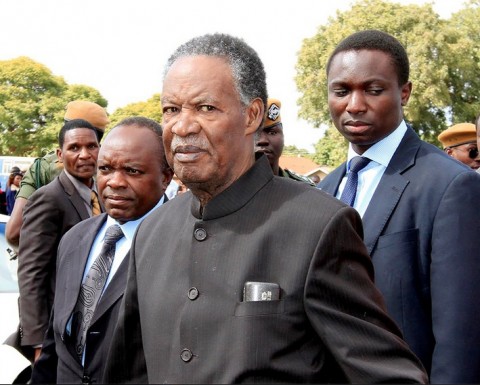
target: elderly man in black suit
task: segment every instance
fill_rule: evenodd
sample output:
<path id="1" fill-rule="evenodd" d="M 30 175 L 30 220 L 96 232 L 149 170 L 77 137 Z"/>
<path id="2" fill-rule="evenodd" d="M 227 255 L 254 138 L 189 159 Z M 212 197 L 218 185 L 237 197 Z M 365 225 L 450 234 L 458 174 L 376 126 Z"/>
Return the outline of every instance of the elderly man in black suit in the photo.
<path id="1" fill-rule="evenodd" d="M 327 194 L 306 184 L 274 176 L 267 158 L 263 154 L 255 161 L 254 136 L 262 124 L 267 99 L 265 75 L 262 63 L 255 51 L 241 40 L 228 35 L 215 34 L 194 38 L 176 50 L 167 65 L 162 94 L 165 152 L 170 165 L 190 191 L 177 197 L 141 223 L 132 246 L 127 287 L 107 365 L 104 382 L 196 383 L 273 382 L 425 382 L 427 378 L 420 363 L 403 341 L 396 326 L 386 314 L 381 296 L 374 286 L 372 265 L 361 238 L 361 220 L 355 211 Z"/>
<path id="2" fill-rule="evenodd" d="M 392 36 L 378 30 L 368 30 L 352 34 L 340 43 L 331 55 L 327 65 L 328 99 L 331 116 L 337 128 L 350 143 L 347 162 L 328 175 L 319 185 L 321 189 L 349 202 L 362 215 L 366 245 L 371 255 L 375 269 L 375 282 L 385 298 L 388 311 L 399 325 L 408 344 L 421 360 L 428 372 L 432 383 L 480 383 L 480 302 L 477 297 L 480 290 L 479 236 L 480 176 L 430 144 L 423 142 L 403 118 L 403 108 L 408 102 L 413 86 L 409 79 L 409 61 L 404 47 Z M 358 183 L 356 188 L 350 188 L 355 179 Z M 364 169 L 355 169 L 363 162 Z"/>
<path id="3" fill-rule="evenodd" d="M 45 383 L 97 383 L 101 382 L 106 357 L 117 317 L 119 305 L 125 289 L 129 249 L 136 228 L 154 209 L 162 205 L 167 199 L 164 192 L 173 174 L 165 159 L 162 140 L 162 129 L 158 123 L 143 117 L 131 117 L 123 120 L 107 135 L 99 153 L 97 179 L 100 196 L 105 206 L 106 213 L 84 221 L 74 227 L 63 237 L 59 247 L 56 293 L 52 315 L 40 358 L 34 366 L 32 382 Z M 102 253 L 113 229 L 118 231 L 118 239 L 114 239 L 110 258 L 104 259 Z"/>

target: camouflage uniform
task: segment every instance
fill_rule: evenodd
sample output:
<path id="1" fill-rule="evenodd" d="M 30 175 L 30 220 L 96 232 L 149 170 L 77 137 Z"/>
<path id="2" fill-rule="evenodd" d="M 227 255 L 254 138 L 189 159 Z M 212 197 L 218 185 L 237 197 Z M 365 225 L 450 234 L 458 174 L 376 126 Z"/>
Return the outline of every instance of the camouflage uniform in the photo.
<path id="1" fill-rule="evenodd" d="M 286 169 L 279 168 L 279 176 L 289 178 L 297 181 L 301 181 L 306 183 L 314 187 L 316 187 L 315 183 L 309 178 L 298 174 L 293 171 Z"/>
<path id="2" fill-rule="evenodd" d="M 39 188 L 49 183 L 58 175 L 59 175 L 63 168 L 63 164 L 59 161 L 55 151 L 53 151 L 40 158 L 36 158 L 34 162 L 26 172 L 21 182 L 19 191 L 17 193 L 16 197 L 27 199 Z"/>

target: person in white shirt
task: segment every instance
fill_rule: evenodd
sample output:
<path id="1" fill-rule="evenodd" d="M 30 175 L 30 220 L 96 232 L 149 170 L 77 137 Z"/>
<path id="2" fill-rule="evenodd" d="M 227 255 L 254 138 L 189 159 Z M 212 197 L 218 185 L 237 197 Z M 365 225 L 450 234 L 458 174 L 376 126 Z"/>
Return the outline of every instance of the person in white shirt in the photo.
<path id="1" fill-rule="evenodd" d="M 379 30 L 367 30 L 352 34 L 339 43 L 331 55 L 327 64 L 328 100 L 331 117 L 337 129 L 349 142 L 348 161 L 333 171 L 319 183 L 319 188 L 347 202 L 361 214 L 364 227 L 364 240 L 372 259 L 375 270 L 375 283 L 384 297 L 388 312 L 400 327 L 406 341 L 422 362 L 430 377 L 431 383 L 478 383 L 480 379 L 480 325 L 478 321 L 480 306 L 477 295 L 480 291 L 478 252 L 480 245 L 478 230 L 480 177 L 469 168 L 453 159 L 438 148 L 421 140 L 413 129 L 404 121 L 403 108 L 408 102 L 412 91 L 412 84 L 409 80 L 409 61 L 405 48 L 392 36 Z"/>
<path id="2" fill-rule="evenodd" d="M 155 121 L 142 117 L 132 117 L 121 121 L 105 138 L 98 157 L 97 185 L 106 213 L 86 220 L 71 229 L 61 240 L 58 256 L 56 294 L 52 314 L 40 357 L 33 367 L 32 383 L 84 383 L 101 382 L 104 365 L 126 283 L 129 250 L 136 228 L 144 218 L 168 200 L 164 193 L 173 175 L 165 157 L 162 140 L 162 128 Z M 102 249 L 107 241 L 110 226 L 121 230 L 119 238 L 109 250 L 107 259 L 101 259 Z M 94 281 L 93 287 L 88 286 L 89 279 Z M 97 292 L 99 298 L 98 302 L 93 301 Z"/>

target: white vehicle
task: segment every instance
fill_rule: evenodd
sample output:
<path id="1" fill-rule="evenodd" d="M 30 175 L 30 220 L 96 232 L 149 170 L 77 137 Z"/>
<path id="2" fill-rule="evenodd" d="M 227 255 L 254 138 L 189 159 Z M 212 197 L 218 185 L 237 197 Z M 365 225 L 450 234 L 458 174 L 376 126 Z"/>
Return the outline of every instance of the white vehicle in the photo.
<path id="1" fill-rule="evenodd" d="M 18 261 L 15 259 L 11 259 L 11 254 L 6 250 L 10 249 L 5 239 L 5 226 L 10 216 L 0 214 L 0 308 L 2 309 L 2 313 L 0 316 L 0 343 L 3 343 L 7 337 L 13 333 L 18 326 L 19 319 L 18 308 L 18 299 L 19 293 L 17 277 L 17 271 Z"/>
<path id="2" fill-rule="evenodd" d="M 17 329 L 19 321 L 18 306 L 18 301 L 19 293 L 17 277 L 17 269 L 18 263 L 17 259 L 12 259 L 12 253 L 6 250 L 10 249 L 5 239 L 5 226 L 10 216 L 0 214 L 0 307 L 2 310 L 0 317 L 0 383 L 17 383 L 29 378 L 30 372 L 30 362 L 14 348 L 4 344 L 5 339 L 13 333 Z"/>

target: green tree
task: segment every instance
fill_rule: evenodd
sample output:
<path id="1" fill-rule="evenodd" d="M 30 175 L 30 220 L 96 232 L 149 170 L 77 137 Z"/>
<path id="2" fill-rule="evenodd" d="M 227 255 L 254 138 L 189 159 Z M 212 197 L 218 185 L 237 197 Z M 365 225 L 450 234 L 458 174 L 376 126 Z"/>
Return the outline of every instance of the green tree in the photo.
<path id="1" fill-rule="evenodd" d="M 480 68 L 480 48 L 478 44 L 480 40 L 480 0 L 472 0 L 467 3 L 463 9 L 452 15 L 446 26 L 448 39 L 447 41 L 451 54 L 446 57 L 448 65 L 448 87 L 451 100 L 451 104 L 450 111 L 453 118 L 453 123 L 474 122 L 475 118 L 480 112 L 480 77 L 478 76 Z"/>
<path id="2" fill-rule="evenodd" d="M 296 82 L 301 95 L 299 100 L 300 110 L 299 115 L 316 126 L 330 123 L 327 96 L 326 64 L 329 56 L 339 41 L 355 31 L 376 28 L 396 36 L 405 47 L 410 58 L 411 78 L 413 85 L 413 92 L 405 111 L 406 119 L 424 140 L 437 143 L 436 136 L 452 122 L 471 120 L 472 111 L 476 108 L 465 104 L 478 103 L 476 98 L 480 91 L 480 79 L 474 75 L 474 71 L 478 72 L 478 35 L 479 31 L 478 0 L 471 1 L 467 8 L 456 16 L 456 24 L 442 19 L 434 12 L 431 4 L 421 5 L 405 5 L 378 0 L 366 0 L 355 3 L 350 10 L 337 13 L 335 18 L 330 18 L 326 25 L 320 26 L 317 33 L 311 38 L 305 39 L 298 57 Z M 322 142 L 324 146 L 328 140 L 336 140 L 336 135 L 331 134 Z M 331 148 L 341 148 L 344 144 L 340 142 Z"/>
<path id="3" fill-rule="evenodd" d="M 162 113 L 160 101 L 160 94 L 156 93 L 150 98 L 146 101 L 137 102 L 129 104 L 123 107 L 117 109 L 111 114 L 109 127 L 110 129 L 120 122 L 122 119 L 133 116 L 143 116 L 154 120 L 160 123 L 162 119 L 163 114 Z"/>
<path id="4" fill-rule="evenodd" d="M 319 165 L 326 165 L 334 167 L 338 166 L 346 160 L 348 147 L 348 143 L 335 127 L 329 127 L 326 131 L 324 137 L 320 139 L 314 147 L 316 153 L 312 155 L 312 159 Z"/>
<path id="5" fill-rule="evenodd" d="M 72 100 L 79 99 L 90 100 L 106 107 L 107 102 L 96 90 L 90 87 L 81 85 L 68 85 L 62 77 L 56 76 L 45 66 L 27 57 L 20 57 L 15 59 L 0 61 L 0 154 L 6 155 L 29 156 L 38 156 L 55 147 L 57 142 L 57 133 L 62 124 L 66 104 Z"/>
<path id="6" fill-rule="evenodd" d="M 308 150 L 304 149 L 300 149 L 298 148 L 294 145 L 285 145 L 283 149 L 282 155 L 286 155 L 291 156 L 300 155 L 304 157 L 309 157 L 310 154 L 309 154 Z"/>

